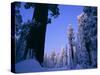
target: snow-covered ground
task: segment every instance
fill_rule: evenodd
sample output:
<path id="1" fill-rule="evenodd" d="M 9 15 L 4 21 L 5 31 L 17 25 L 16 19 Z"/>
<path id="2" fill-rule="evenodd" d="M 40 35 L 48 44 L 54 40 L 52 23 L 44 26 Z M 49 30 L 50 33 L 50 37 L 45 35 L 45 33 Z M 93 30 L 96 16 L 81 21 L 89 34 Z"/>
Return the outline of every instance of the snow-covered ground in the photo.
<path id="1" fill-rule="evenodd" d="M 56 71 L 67 70 L 71 70 L 73 69 L 69 67 L 71 66 L 67 67 L 69 66 L 57 67 L 50 68 L 48 67 L 41 67 L 41 66 L 36 59 L 27 59 L 29 60 L 25 60 L 16 64 L 15 65 L 15 71 L 16 73 L 20 73 L 33 72 L 38 72 L 51 71 Z M 82 66 L 81 66 L 77 64 L 77 66 L 73 68 L 74 70 L 77 69 L 83 69 Z"/>
<path id="2" fill-rule="evenodd" d="M 15 67 L 15 72 L 18 73 L 32 72 L 37 72 L 50 71 L 57 71 L 64 70 L 68 70 L 69 68 L 65 66 L 66 67 L 56 68 L 58 67 L 52 68 L 41 67 L 41 66 L 38 62 L 37 60 L 33 59 L 28 59 L 30 60 L 25 60 L 16 64 Z"/>
<path id="3" fill-rule="evenodd" d="M 30 60 L 25 60 L 16 64 L 15 67 L 15 72 L 19 73 L 28 72 L 35 72 L 44 71 L 45 69 L 41 67 L 39 63 L 34 59 L 28 59 Z"/>

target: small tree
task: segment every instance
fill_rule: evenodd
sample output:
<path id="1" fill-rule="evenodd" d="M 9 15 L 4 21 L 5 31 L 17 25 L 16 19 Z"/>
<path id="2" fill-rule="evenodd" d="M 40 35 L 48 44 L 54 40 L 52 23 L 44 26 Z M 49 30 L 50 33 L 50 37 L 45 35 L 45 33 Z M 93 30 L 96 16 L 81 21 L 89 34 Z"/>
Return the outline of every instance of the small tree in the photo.
<path id="1" fill-rule="evenodd" d="M 62 65 L 61 64 L 62 67 L 67 65 L 67 54 L 66 49 L 63 48 L 61 49 L 60 58 Z"/>
<path id="2" fill-rule="evenodd" d="M 51 53 L 50 58 L 51 66 L 54 67 L 56 66 L 56 54 L 54 49 Z"/>

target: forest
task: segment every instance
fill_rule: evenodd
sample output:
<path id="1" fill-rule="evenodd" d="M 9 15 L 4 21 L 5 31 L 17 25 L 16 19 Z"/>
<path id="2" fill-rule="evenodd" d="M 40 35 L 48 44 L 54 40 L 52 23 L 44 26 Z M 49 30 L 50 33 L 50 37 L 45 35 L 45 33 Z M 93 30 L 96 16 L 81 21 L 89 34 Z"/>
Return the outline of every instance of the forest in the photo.
<path id="1" fill-rule="evenodd" d="M 27 65 L 33 65 L 33 69 L 31 66 L 31 70 L 30 70 L 28 66 L 29 71 L 47 71 L 63 70 L 82 69 L 98 68 L 97 67 L 97 7 L 87 6 L 83 6 L 82 13 L 76 16 L 78 24 L 77 26 L 77 30 L 75 33 L 74 26 L 71 24 L 67 25 L 66 30 L 66 37 L 64 38 L 67 38 L 66 46 L 60 50 L 61 51 L 57 53 L 56 50 L 49 51 L 51 52 L 49 53 L 45 53 L 45 42 L 47 26 L 51 24 L 52 24 L 53 20 L 59 18 L 59 16 L 63 13 L 60 13 L 59 5 L 57 4 L 51 4 L 33 3 L 29 3 L 15 2 L 15 26 L 16 26 L 15 30 L 15 34 L 16 48 L 15 47 L 16 52 L 15 57 L 16 63 L 16 72 L 28 72 L 26 71 L 28 70 L 22 71 L 21 70 L 27 66 L 24 64 L 24 66 L 23 63 L 29 63 L 31 62 L 32 63 Z M 23 22 L 23 18 L 21 14 L 20 9 L 22 6 L 22 4 L 25 10 L 30 9 L 30 8 L 34 10 L 33 15 L 31 20 L 27 20 L 27 22 Z M 38 70 L 34 70 L 34 66 L 36 69 Z M 23 64 L 24 67 L 21 67 Z M 37 65 L 37 66 L 35 65 L 36 63 Z M 67 17 L 66 15 L 65 17 Z M 32 62 L 30 61 L 32 60 Z M 51 17 L 48 17 L 49 16 Z"/>

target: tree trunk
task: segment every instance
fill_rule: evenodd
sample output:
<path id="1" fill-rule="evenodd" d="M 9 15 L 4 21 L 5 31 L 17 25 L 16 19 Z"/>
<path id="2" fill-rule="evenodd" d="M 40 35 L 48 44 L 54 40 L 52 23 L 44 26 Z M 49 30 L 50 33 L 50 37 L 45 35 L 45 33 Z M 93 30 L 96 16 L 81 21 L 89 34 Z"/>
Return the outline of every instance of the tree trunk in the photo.
<path id="1" fill-rule="evenodd" d="M 37 46 L 35 48 L 35 53 L 36 55 L 35 56 L 37 60 L 38 60 L 40 64 L 43 62 L 44 52 L 45 38 L 46 31 L 48 16 L 48 5 L 44 4 L 37 4 L 36 3 L 33 17 L 33 21 L 34 19 L 36 24 L 35 25 L 35 26 L 37 29 L 36 35 L 33 35 L 33 38 L 35 36 L 37 40 L 37 42 L 36 40 Z M 34 41 L 33 40 L 33 42 L 34 42 Z"/>
<path id="2" fill-rule="evenodd" d="M 27 47 L 24 53 L 24 59 L 25 59 L 29 50 L 29 49 L 33 49 L 34 51 L 32 52 L 35 52 L 35 56 L 37 60 L 38 60 L 40 64 L 42 64 L 44 56 L 44 52 L 45 38 L 47 24 L 48 16 L 48 5 L 44 4 L 36 4 L 34 10 L 33 19 L 32 17 L 33 22 L 33 26 L 31 28 L 29 32 L 29 35 L 26 41 L 27 41 L 27 46 L 25 47 Z"/>

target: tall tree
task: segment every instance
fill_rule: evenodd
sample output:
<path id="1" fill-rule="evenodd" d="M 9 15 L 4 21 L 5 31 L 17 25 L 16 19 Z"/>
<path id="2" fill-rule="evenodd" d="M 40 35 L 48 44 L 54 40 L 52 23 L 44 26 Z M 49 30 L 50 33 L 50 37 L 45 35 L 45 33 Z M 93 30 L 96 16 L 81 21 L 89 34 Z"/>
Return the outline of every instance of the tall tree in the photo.
<path id="1" fill-rule="evenodd" d="M 87 16 L 83 13 L 82 12 L 80 16 L 78 16 L 78 27 L 77 40 L 77 54 L 78 60 L 78 64 L 82 66 L 82 68 L 87 68 L 87 65 L 89 65 L 89 60 L 88 53 L 85 46 L 85 41 L 83 37 L 84 37 L 83 33 L 84 35 L 84 22 L 83 24 L 84 20 L 84 18 Z M 80 58 L 81 58 L 81 59 L 80 60 Z"/>
<path id="2" fill-rule="evenodd" d="M 34 49 L 35 50 L 35 54 L 37 55 L 35 55 L 37 60 L 38 60 L 40 64 L 43 62 L 44 51 L 45 37 L 46 30 L 47 24 L 51 22 L 51 19 L 48 19 L 48 12 L 50 9 L 51 13 L 52 11 L 51 16 L 57 17 L 59 14 L 59 12 L 58 5 L 54 4 L 55 5 L 51 4 L 53 5 L 47 4 L 43 4 L 37 3 L 33 4 L 31 3 L 27 3 L 26 5 L 25 3 L 25 8 L 35 7 L 33 8 L 34 10 L 34 12 L 32 20 L 33 22 L 33 26 L 30 31 L 29 34 L 31 37 L 29 38 L 27 38 L 27 47 L 24 54 L 23 58 L 26 59 L 26 56 L 29 48 Z"/>
<path id="3" fill-rule="evenodd" d="M 96 67 L 97 65 L 97 8 L 95 7 L 90 7 L 86 6 L 85 8 L 84 6 L 83 13 L 78 17 L 79 25 L 79 29 L 78 33 L 81 34 L 77 36 L 81 38 L 77 39 L 81 41 L 79 41 L 80 45 L 79 43 L 80 48 L 81 48 L 79 52 L 80 52 L 80 54 L 79 58 L 83 55 L 82 59 L 83 58 L 84 59 L 79 60 L 81 59 L 78 59 L 80 63 L 83 63 L 83 67 L 86 68 L 90 66 L 92 67 Z"/>
<path id="4" fill-rule="evenodd" d="M 60 57 L 61 62 L 60 60 L 61 63 L 60 66 L 62 67 L 67 65 L 67 50 L 63 48 L 61 50 Z"/>
<path id="5" fill-rule="evenodd" d="M 20 50 L 20 47 L 22 46 L 18 45 L 23 43 L 22 42 L 21 40 L 20 43 L 19 42 L 19 38 L 21 34 L 20 35 L 21 30 L 20 32 L 22 24 L 22 17 L 20 13 L 21 2 L 20 4 L 20 2 L 16 2 L 15 5 L 15 16 L 14 14 L 15 18 L 15 35 L 14 35 L 16 42 L 15 41 L 16 45 L 16 55 L 15 53 L 16 57 L 16 62 L 17 62 L 21 61 L 21 57 L 22 53 Z M 13 33 L 13 32 L 12 31 L 12 33 Z"/>
<path id="6" fill-rule="evenodd" d="M 68 53 L 69 63 L 70 67 L 73 66 L 74 60 L 74 48 L 73 50 L 74 45 L 74 41 L 75 37 L 74 36 L 74 32 L 73 28 L 71 24 L 69 24 L 68 29 Z"/>

